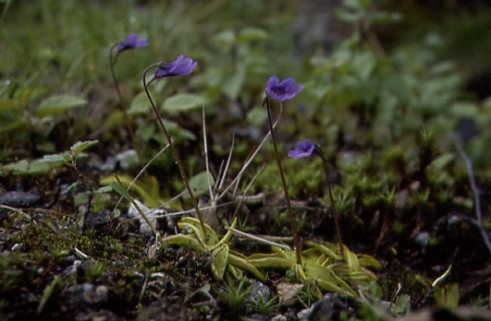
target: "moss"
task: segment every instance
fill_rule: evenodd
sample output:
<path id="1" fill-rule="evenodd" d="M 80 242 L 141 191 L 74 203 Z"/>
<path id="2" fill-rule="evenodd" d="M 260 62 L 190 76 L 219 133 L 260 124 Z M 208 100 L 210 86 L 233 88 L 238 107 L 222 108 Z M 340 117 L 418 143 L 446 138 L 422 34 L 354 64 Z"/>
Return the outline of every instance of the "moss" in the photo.
<path id="1" fill-rule="evenodd" d="M 312 158 L 314 159 L 303 159 L 299 160 L 291 159 L 286 159 L 282 161 L 285 172 L 289 193 L 291 198 L 296 199 L 319 195 L 323 187 L 325 180 L 321 161 L 318 159 Z M 281 192 L 282 188 L 281 179 L 275 162 L 271 160 L 271 163 L 267 165 L 261 174 L 257 179 L 253 187 L 254 191 L 252 192 L 267 191 Z"/>
<path id="2" fill-rule="evenodd" d="M 0 296 L 13 298 L 17 297 L 17 301 L 3 301 L 6 310 L 28 309 L 24 305 L 31 304 L 11 292 L 23 287 L 38 298 L 54 277 L 58 276 L 62 277 L 64 282 L 77 284 L 88 283 L 98 283 L 105 284 L 115 291 L 112 295 L 124 302 L 125 309 L 130 309 L 137 304 L 142 283 L 142 279 L 135 279 L 135 273 L 146 270 L 147 257 L 142 250 L 145 246 L 146 241 L 139 237 L 123 238 L 119 235 L 104 234 L 90 229 L 82 233 L 77 229 L 76 225 L 53 215 L 46 215 L 37 222 L 28 223 L 20 231 L 11 226 L 13 232 L 6 241 L 6 246 L 11 248 L 15 244 L 20 244 L 21 248 L 4 257 L 0 257 L 0 274 L 6 276 L 5 281 L 1 276 Z M 64 271 L 73 265 L 75 248 L 88 255 L 89 259 L 83 261 L 76 274 L 66 275 Z M 54 308 L 46 306 L 46 310 Z M 152 263 L 158 266 L 159 262 Z M 33 306 L 30 311 L 36 310 Z"/>

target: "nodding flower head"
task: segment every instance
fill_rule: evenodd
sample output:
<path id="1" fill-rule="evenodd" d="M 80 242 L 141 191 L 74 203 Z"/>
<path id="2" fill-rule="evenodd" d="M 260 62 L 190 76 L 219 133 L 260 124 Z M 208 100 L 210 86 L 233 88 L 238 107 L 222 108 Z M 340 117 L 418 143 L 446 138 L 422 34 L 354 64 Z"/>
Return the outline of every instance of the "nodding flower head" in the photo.
<path id="1" fill-rule="evenodd" d="M 140 48 L 148 47 L 149 43 L 147 39 L 139 38 L 137 34 L 133 33 L 128 36 L 126 40 L 122 41 L 117 44 L 117 49 L 118 53 L 129 49 Z"/>
<path id="2" fill-rule="evenodd" d="M 281 81 L 279 79 L 277 76 L 273 76 L 268 79 L 267 85 L 265 89 L 266 96 L 279 102 L 282 102 L 294 98 L 298 92 L 303 88 L 302 84 L 295 84 L 295 80 L 292 78 L 287 78 Z"/>
<path id="3" fill-rule="evenodd" d="M 307 139 L 303 139 L 305 140 L 296 143 L 295 145 L 295 149 L 289 151 L 288 154 L 289 157 L 297 159 L 308 157 L 314 154 L 317 150 L 316 146 L 309 140 Z"/>
<path id="4" fill-rule="evenodd" d="M 197 65 L 197 62 L 192 60 L 191 58 L 187 58 L 183 55 L 179 55 L 173 62 L 169 63 L 162 63 L 159 67 L 155 74 L 155 78 L 171 77 L 184 76 L 191 74 L 194 69 Z"/>

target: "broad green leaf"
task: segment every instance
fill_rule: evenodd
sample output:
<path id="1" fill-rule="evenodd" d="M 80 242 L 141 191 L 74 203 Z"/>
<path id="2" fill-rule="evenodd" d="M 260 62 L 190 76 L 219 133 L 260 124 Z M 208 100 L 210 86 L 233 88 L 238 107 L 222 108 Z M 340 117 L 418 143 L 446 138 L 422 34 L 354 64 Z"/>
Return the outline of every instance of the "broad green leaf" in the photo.
<path id="1" fill-rule="evenodd" d="M 103 186 L 99 188 L 94 192 L 97 194 L 101 194 L 111 192 L 113 191 L 112 187 L 109 185 L 105 186 Z"/>
<path id="2" fill-rule="evenodd" d="M 354 56 L 354 58 L 352 62 L 353 70 L 355 70 L 359 79 L 363 81 L 367 81 L 375 68 L 376 62 L 374 55 L 370 52 L 367 51 L 360 54 Z"/>
<path id="3" fill-rule="evenodd" d="M 174 96 L 173 96 L 166 99 L 162 107 L 162 111 L 170 113 L 176 113 L 188 111 L 199 108 L 207 103 L 207 99 L 201 95 L 191 94 L 179 94 Z"/>
<path id="4" fill-rule="evenodd" d="M 139 138 L 146 142 L 150 140 L 154 134 L 155 132 L 155 127 L 150 125 L 147 125 L 139 127 L 136 133 Z"/>
<path id="5" fill-rule="evenodd" d="M 176 123 L 175 122 L 167 121 L 164 120 L 164 123 L 167 127 L 171 135 L 172 136 L 178 139 L 184 139 L 195 140 L 196 136 L 190 131 L 181 127 Z M 168 141 L 165 139 L 161 140 L 158 141 Z"/>
<path id="6" fill-rule="evenodd" d="M 29 169 L 29 161 L 24 159 L 17 162 L 12 163 L 2 166 L 2 170 L 3 169 L 10 172 L 17 173 L 27 173 Z"/>
<path id="7" fill-rule="evenodd" d="M 250 124 L 254 127 L 260 127 L 267 119 L 267 111 L 262 107 L 255 107 L 249 111 L 247 115 L 247 119 L 249 123 Z"/>
<path id="8" fill-rule="evenodd" d="M 71 150 L 73 153 L 75 157 L 76 157 L 85 150 L 97 144 L 99 142 L 96 140 L 90 140 L 88 141 L 80 141 L 71 146 Z"/>
<path id="9" fill-rule="evenodd" d="M 216 34 L 213 38 L 214 41 L 220 46 L 228 48 L 232 47 L 236 40 L 236 36 L 234 31 L 230 30 L 225 30 Z"/>
<path id="10" fill-rule="evenodd" d="M 145 92 L 141 92 L 133 98 L 130 107 L 127 113 L 131 115 L 136 114 L 144 114 L 148 113 L 151 109 L 152 108 L 147 96 Z"/>
<path id="11" fill-rule="evenodd" d="M 265 30 L 258 28 L 244 28 L 239 32 L 238 39 L 239 42 L 248 42 L 264 40 L 268 38 L 268 34 Z"/>
<path id="12" fill-rule="evenodd" d="M 195 194 L 198 196 L 203 194 L 207 192 L 209 189 L 209 183 L 212 187 L 214 184 L 214 179 L 212 175 L 207 173 L 208 172 L 202 172 L 192 177 L 189 182 L 190 186 Z"/>
<path id="13" fill-rule="evenodd" d="M 72 109 L 86 105 L 87 101 L 83 98 L 77 96 L 69 95 L 55 95 L 57 96 L 52 96 L 44 100 L 41 104 L 37 110 L 37 114 L 40 116 L 45 116 L 58 114 Z"/>
<path id="14" fill-rule="evenodd" d="M 40 175 L 48 173 L 52 167 L 48 162 L 42 160 L 37 160 L 29 161 L 24 159 L 20 161 L 3 166 L 0 169 L 2 170 L 2 174 L 27 175 Z"/>
<path id="15" fill-rule="evenodd" d="M 74 195 L 73 200 L 75 206 L 78 206 L 87 204 L 89 201 L 89 194 L 86 192 L 82 192 Z"/>
<path id="16" fill-rule="evenodd" d="M 452 103 L 451 110 L 450 108 L 452 115 L 460 117 L 468 117 L 473 118 L 479 115 L 481 111 L 480 110 L 476 104 L 469 102 L 457 102 L 453 104 Z"/>
<path id="17" fill-rule="evenodd" d="M 223 92 L 228 98 L 232 99 L 236 99 L 240 93 L 241 90 L 245 79 L 245 69 L 244 67 L 240 67 L 237 71 L 232 77 L 228 78 L 227 78 L 222 87 Z"/>
<path id="18" fill-rule="evenodd" d="M 46 155 L 43 158 L 35 160 L 23 160 L 5 165 L 0 167 L 2 173 L 18 175 L 40 175 L 48 173 L 52 169 L 66 165 L 70 160 L 72 156 L 67 152 L 62 153 Z M 72 146 L 72 151 L 75 155 L 75 157 L 80 156 L 80 152 L 98 142 L 96 141 L 88 141 L 84 142 L 79 142 Z"/>
<path id="19" fill-rule="evenodd" d="M 69 155 L 65 154 L 54 154 L 50 155 L 44 155 L 42 159 L 46 162 L 49 163 L 58 163 L 63 164 L 69 161 Z"/>
<path id="20" fill-rule="evenodd" d="M 96 127 L 98 128 L 101 127 L 108 131 L 112 129 L 122 127 L 124 123 L 124 116 L 123 112 L 119 111 L 114 111 L 108 115 L 109 116 L 105 118 L 104 123 L 102 126 L 98 126 Z M 92 128 L 95 130 L 96 128 Z"/>

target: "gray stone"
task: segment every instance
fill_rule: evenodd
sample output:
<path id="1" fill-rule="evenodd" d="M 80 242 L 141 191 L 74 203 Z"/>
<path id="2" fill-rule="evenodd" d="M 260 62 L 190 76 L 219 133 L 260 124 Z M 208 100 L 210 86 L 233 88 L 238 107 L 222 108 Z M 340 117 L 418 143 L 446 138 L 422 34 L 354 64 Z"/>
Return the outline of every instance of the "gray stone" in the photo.
<path id="1" fill-rule="evenodd" d="M 278 315 L 274 317 L 270 320 L 273 321 L 287 321 L 287 317 L 283 315 Z"/>
<path id="2" fill-rule="evenodd" d="M 31 192 L 13 191 L 9 191 L 0 196 L 0 205 L 9 206 L 19 208 L 27 208 L 35 205 L 40 199 L 39 194 Z"/>
<path id="3" fill-rule="evenodd" d="M 270 288 L 262 283 L 260 282 L 255 282 L 253 286 L 252 287 L 248 300 L 250 302 L 257 302 L 261 300 L 264 302 L 266 302 L 270 300 L 272 296 L 272 292 Z"/>

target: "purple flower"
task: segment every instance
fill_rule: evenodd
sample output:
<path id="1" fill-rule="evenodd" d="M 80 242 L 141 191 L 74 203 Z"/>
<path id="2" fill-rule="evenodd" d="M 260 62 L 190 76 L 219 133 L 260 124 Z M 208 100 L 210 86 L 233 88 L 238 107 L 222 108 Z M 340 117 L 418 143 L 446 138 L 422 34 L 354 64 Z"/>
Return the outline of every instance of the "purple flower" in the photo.
<path id="1" fill-rule="evenodd" d="M 127 39 L 119 43 L 118 42 L 117 49 L 118 53 L 129 49 L 140 48 L 148 47 L 149 43 L 147 39 L 139 38 L 137 34 L 133 33 L 127 37 Z"/>
<path id="2" fill-rule="evenodd" d="M 299 142 L 295 144 L 295 149 L 288 152 L 288 156 L 292 158 L 298 159 L 311 156 L 311 155 L 315 153 L 317 149 L 315 145 L 309 140 L 307 139 L 303 139 L 305 140 Z"/>
<path id="3" fill-rule="evenodd" d="M 186 58 L 181 53 L 176 59 L 176 60 L 170 63 L 162 63 L 159 67 L 155 74 L 155 78 L 183 76 L 191 74 L 194 68 L 196 67 L 197 63 L 190 58 Z"/>
<path id="4" fill-rule="evenodd" d="M 294 98 L 298 92 L 304 87 L 300 84 L 295 85 L 295 80 L 292 78 L 286 78 L 280 82 L 279 78 L 277 76 L 273 76 L 269 78 L 265 91 L 265 92 L 268 97 L 280 102 Z"/>

